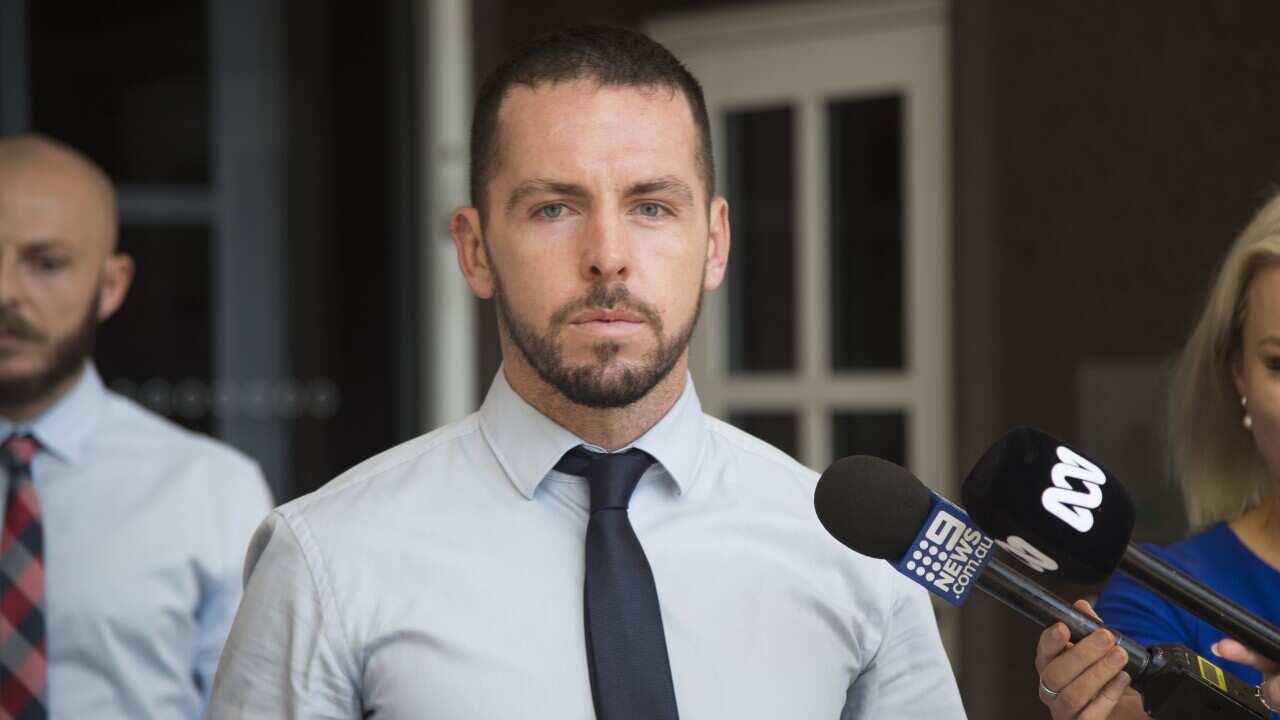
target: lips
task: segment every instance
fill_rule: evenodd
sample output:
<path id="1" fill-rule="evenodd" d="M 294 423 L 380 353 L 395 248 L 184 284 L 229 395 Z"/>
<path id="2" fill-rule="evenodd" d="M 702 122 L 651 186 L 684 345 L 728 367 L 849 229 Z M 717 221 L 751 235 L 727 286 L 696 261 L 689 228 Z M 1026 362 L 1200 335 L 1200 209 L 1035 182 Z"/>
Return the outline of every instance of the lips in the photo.
<path id="1" fill-rule="evenodd" d="M 593 309 L 576 314 L 570 322 L 573 324 L 602 323 L 610 324 L 615 323 L 630 323 L 639 324 L 644 322 L 643 316 L 629 311 L 615 309 L 611 310 L 599 309 Z"/>

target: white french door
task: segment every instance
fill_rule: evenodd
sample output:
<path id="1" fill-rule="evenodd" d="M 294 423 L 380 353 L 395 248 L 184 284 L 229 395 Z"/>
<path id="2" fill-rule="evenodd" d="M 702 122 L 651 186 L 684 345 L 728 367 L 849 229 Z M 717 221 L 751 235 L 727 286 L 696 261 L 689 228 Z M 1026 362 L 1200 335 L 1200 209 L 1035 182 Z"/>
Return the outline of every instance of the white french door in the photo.
<path id="1" fill-rule="evenodd" d="M 953 419 L 947 21 L 944 1 L 882 1 L 779 5 L 658 18 L 646 27 L 652 36 L 669 47 L 703 83 L 713 127 L 719 191 L 730 200 L 732 241 L 729 279 L 722 290 L 708 296 L 691 357 L 692 371 L 706 409 L 771 442 L 818 470 L 846 454 L 872 454 L 905 465 L 930 487 L 956 497 Z M 943 612 L 944 639 L 954 648 L 954 622 Z"/>

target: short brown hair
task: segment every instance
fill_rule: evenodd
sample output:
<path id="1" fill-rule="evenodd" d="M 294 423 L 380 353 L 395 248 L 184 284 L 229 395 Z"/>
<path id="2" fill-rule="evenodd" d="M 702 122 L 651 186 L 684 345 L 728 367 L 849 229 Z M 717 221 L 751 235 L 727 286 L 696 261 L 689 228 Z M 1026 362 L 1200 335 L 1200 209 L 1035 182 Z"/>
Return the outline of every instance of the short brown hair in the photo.
<path id="1" fill-rule="evenodd" d="M 501 103 L 511 87 L 521 85 L 533 88 L 540 84 L 592 78 L 603 87 L 665 88 L 684 95 L 692 112 L 699 143 L 696 161 L 704 183 L 708 202 L 713 195 L 715 182 L 709 120 L 701 86 L 684 65 L 665 47 L 641 33 L 623 28 L 600 26 L 580 26 L 543 36 L 520 50 L 486 78 L 477 96 L 470 137 L 470 191 L 472 203 L 484 216 L 487 184 L 499 162 L 498 115 Z"/>

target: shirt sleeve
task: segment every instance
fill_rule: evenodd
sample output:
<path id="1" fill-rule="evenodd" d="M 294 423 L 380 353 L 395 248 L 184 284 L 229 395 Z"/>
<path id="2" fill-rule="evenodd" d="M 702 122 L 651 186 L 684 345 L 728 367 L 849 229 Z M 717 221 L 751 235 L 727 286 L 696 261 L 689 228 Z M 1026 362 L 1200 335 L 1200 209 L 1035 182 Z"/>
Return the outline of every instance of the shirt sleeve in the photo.
<path id="1" fill-rule="evenodd" d="M 874 658 L 849 688 L 841 720 L 869 720 L 887 718 L 898 720 L 965 720 L 965 714 L 952 668 L 943 648 L 928 593 L 924 589 L 909 583 L 894 575 L 890 580 L 897 588 L 887 631 Z"/>
<path id="2" fill-rule="evenodd" d="M 246 559 L 244 596 L 225 646 L 213 686 L 207 719 L 212 720 L 245 720 L 251 718 L 277 718 L 281 720 L 358 720 L 362 714 L 359 687 L 348 646 L 344 640 L 314 543 L 304 526 L 295 526 L 278 511 L 271 514 L 254 535 Z"/>
<path id="3" fill-rule="evenodd" d="M 224 511 L 220 514 L 214 534 L 216 546 L 210 554 L 215 559 L 202 582 L 203 586 L 198 617 L 198 633 L 194 657 L 194 675 L 207 703 L 220 655 L 241 598 L 243 558 L 254 529 L 271 510 L 271 496 L 261 472 L 256 465 L 251 465 L 234 479 L 242 490 L 225 499 Z"/>

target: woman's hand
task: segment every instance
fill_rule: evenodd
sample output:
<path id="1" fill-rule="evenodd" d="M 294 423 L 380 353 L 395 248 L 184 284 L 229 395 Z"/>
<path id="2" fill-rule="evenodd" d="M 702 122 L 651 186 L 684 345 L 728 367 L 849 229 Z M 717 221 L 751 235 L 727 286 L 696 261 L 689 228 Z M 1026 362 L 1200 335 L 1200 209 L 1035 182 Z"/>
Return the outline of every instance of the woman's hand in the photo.
<path id="1" fill-rule="evenodd" d="M 1137 720 L 1149 718 L 1142 709 L 1140 696 L 1129 687 L 1130 679 L 1124 668 L 1127 661 L 1127 654 L 1117 646 L 1115 635 L 1102 628 L 1077 643 L 1070 643 L 1068 630 L 1064 624 L 1056 623 L 1042 632 L 1036 651 L 1035 666 L 1040 676 L 1039 698 L 1050 710 L 1054 720 Z M 1074 604 L 1078 609 L 1098 619 L 1087 601 L 1079 600 Z"/>
<path id="2" fill-rule="evenodd" d="M 1260 687 L 1264 702 L 1273 713 L 1280 709 L 1280 664 L 1259 654 L 1232 638 L 1225 638 L 1212 646 L 1214 654 L 1226 660 L 1243 664 L 1256 668 L 1263 673 L 1263 681 Z"/>

